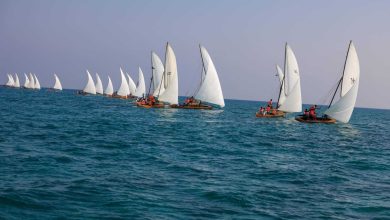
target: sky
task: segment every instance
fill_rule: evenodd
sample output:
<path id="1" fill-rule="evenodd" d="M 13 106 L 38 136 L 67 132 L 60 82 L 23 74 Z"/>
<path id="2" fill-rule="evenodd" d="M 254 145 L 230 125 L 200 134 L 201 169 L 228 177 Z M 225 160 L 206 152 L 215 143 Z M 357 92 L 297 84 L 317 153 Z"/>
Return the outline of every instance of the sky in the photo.
<path id="1" fill-rule="evenodd" d="M 326 99 L 331 93 L 342 74 L 349 41 L 353 39 L 360 61 L 361 74 L 357 104 L 360 107 L 383 108 L 390 109 L 390 98 L 388 91 L 390 84 L 390 64 L 389 60 L 390 42 L 390 1 L 384 0 L 316 0 L 167 0 L 131 0 L 126 1 L 72 0 L 61 1 L 53 0 L 0 0 L 0 83 L 4 84 L 7 80 L 6 73 L 21 73 L 30 72 L 36 73 L 43 87 L 52 87 L 54 83 L 54 72 L 60 77 L 64 88 L 82 89 L 87 82 L 86 69 L 93 73 L 99 73 L 105 87 L 107 83 L 107 75 L 111 75 L 115 89 L 120 85 L 120 67 L 129 72 L 134 81 L 138 81 L 138 67 L 142 67 L 146 80 L 151 78 L 151 51 L 155 51 L 164 61 L 166 43 L 170 42 L 176 54 L 178 69 L 180 95 L 192 95 L 200 81 L 202 64 L 199 49 L 199 43 L 208 49 L 219 75 L 225 99 L 264 100 L 277 99 L 278 87 L 275 65 L 284 66 L 284 48 L 286 41 L 291 46 L 297 58 L 300 70 L 303 103 L 325 104 Z"/>

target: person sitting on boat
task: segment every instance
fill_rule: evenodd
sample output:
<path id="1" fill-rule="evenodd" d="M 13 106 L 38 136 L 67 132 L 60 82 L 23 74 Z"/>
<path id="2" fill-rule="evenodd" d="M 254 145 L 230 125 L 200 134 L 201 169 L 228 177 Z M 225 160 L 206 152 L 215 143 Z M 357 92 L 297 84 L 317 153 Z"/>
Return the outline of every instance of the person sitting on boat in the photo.
<path id="1" fill-rule="evenodd" d="M 314 120 L 318 119 L 316 117 L 316 113 L 317 105 L 314 105 L 310 107 L 309 112 L 309 118 L 313 119 Z"/>
<path id="2" fill-rule="evenodd" d="M 267 104 L 267 106 L 268 106 L 272 109 L 273 108 L 272 103 L 272 99 L 270 99 Z"/>
<path id="3" fill-rule="evenodd" d="M 267 106 L 266 109 L 266 113 L 269 114 L 271 109 L 270 106 Z"/>
<path id="4" fill-rule="evenodd" d="M 309 112 L 306 108 L 304 111 L 304 116 L 306 119 L 309 118 Z"/>
<path id="5" fill-rule="evenodd" d="M 272 114 L 275 115 L 276 115 L 276 109 L 272 108 L 271 107 L 272 111 Z"/>
<path id="6" fill-rule="evenodd" d="M 264 108 L 262 106 L 259 111 L 261 115 L 264 115 Z"/>

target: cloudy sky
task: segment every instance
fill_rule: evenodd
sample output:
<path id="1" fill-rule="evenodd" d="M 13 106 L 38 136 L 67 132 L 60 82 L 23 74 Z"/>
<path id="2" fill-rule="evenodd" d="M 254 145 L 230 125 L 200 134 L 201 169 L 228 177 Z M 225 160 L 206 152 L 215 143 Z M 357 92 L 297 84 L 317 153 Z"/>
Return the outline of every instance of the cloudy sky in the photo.
<path id="1" fill-rule="evenodd" d="M 283 66 L 284 58 L 284 46 L 287 41 L 296 54 L 300 68 L 303 103 L 322 103 L 341 76 L 349 40 L 354 41 L 360 59 L 361 77 L 357 105 L 363 107 L 390 108 L 390 100 L 388 92 L 390 85 L 390 64 L 389 60 L 390 42 L 390 1 L 330 0 L 323 1 L 301 0 L 290 1 L 268 0 L 211 0 L 168 0 L 112 1 L 84 0 L 10 1 L 0 0 L 0 82 L 5 83 L 7 73 L 16 73 L 32 72 L 38 75 L 42 86 L 49 87 L 54 84 L 53 72 L 58 74 L 65 88 L 82 89 L 86 82 L 85 69 L 94 73 L 98 71 L 106 87 L 108 73 L 112 78 L 116 88 L 120 84 L 119 67 L 123 67 L 137 81 L 139 65 L 143 70 L 146 78 L 150 78 L 151 70 L 150 52 L 155 50 L 163 60 L 166 41 L 170 42 L 176 54 L 178 65 L 180 95 L 191 95 L 199 83 L 201 70 L 201 63 L 198 44 L 201 44 L 207 48 L 217 68 L 225 97 L 229 99 L 266 100 L 277 96 L 276 64 Z"/>

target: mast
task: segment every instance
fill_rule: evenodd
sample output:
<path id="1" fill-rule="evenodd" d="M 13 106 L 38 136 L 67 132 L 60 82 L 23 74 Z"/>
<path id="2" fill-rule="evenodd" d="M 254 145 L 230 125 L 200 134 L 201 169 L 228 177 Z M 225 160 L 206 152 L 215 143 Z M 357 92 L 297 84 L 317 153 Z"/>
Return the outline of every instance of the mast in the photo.
<path id="1" fill-rule="evenodd" d="M 157 98 L 159 97 L 161 89 L 161 87 L 165 80 L 166 71 L 166 67 L 165 65 L 164 71 L 160 84 L 159 88 L 159 92 Z M 164 65 L 166 64 L 167 56 L 167 50 L 169 43 L 170 42 L 167 42 L 166 47 L 166 51 L 165 56 Z"/>
<path id="2" fill-rule="evenodd" d="M 148 97 L 150 94 L 151 87 L 153 83 L 153 75 L 155 74 L 153 74 L 155 67 L 154 69 L 152 58 L 153 60 L 153 50 L 151 53 L 151 62 L 152 70 L 152 74 L 150 82 L 150 85 L 148 91 Z M 154 90 L 157 88 L 153 88 Z"/>
<path id="3" fill-rule="evenodd" d="M 285 83 L 286 71 L 286 67 L 287 51 L 287 41 L 285 44 L 285 53 L 284 68 L 284 73 L 282 83 L 281 83 L 279 92 L 278 101 L 276 107 L 277 108 L 279 108 L 279 103 L 282 90 L 283 87 Z"/>
<path id="4" fill-rule="evenodd" d="M 342 77 L 340 79 L 338 83 L 338 86 L 336 88 L 335 93 L 334 93 L 330 103 L 328 107 L 328 109 L 331 105 L 334 99 L 337 92 L 339 86 L 341 85 L 340 91 L 340 95 L 341 97 L 342 85 L 342 84 L 345 72 L 346 65 L 350 49 L 352 41 L 351 39 L 350 42 L 346 56 L 344 65 Z"/>

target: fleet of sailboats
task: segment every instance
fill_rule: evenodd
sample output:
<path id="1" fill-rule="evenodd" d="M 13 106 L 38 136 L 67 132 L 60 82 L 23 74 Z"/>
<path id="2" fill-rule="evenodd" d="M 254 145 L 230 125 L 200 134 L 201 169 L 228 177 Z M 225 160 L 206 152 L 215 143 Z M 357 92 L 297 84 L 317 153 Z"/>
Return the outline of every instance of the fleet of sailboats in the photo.
<path id="1" fill-rule="evenodd" d="M 164 63 L 155 52 L 151 52 L 151 77 L 149 87 L 147 90 L 144 74 L 140 66 L 138 69 L 138 82 L 136 85 L 128 72 L 126 73 L 120 68 L 121 81 L 118 89 L 115 93 L 113 83 L 109 75 L 106 89 L 104 91 L 102 81 L 98 73 L 96 73 L 96 84 L 87 69 L 87 83 L 82 91 L 77 94 L 88 95 L 93 95 L 100 94 L 109 97 L 128 99 L 138 98 L 136 102 L 136 106 L 147 108 L 163 108 L 168 107 L 186 109 L 211 109 L 215 107 L 222 108 L 225 106 L 224 97 L 217 70 L 209 53 L 205 47 L 199 45 L 202 67 L 199 84 L 192 96 L 185 99 L 184 103 L 179 104 L 179 93 L 178 72 L 176 56 L 171 45 L 167 43 L 165 49 L 165 58 Z M 315 123 L 335 123 L 336 121 L 348 123 L 352 115 L 355 105 L 358 91 L 360 76 L 360 69 L 358 56 L 352 40 L 349 45 L 342 75 L 333 94 L 332 99 L 321 117 L 318 117 L 306 114 L 302 115 L 298 115 L 295 119 L 300 122 Z M 256 113 L 256 117 L 262 118 L 285 117 L 287 113 L 293 113 L 302 112 L 302 99 L 299 66 L 295 55 L 290 46 L 286 42 L 285 49 L 284 67 L 283 69 L 276 65 L 279 88 L 278 100 L 274 109 L 271 102 L 270 110 Z M 37 75 L 32 73 L 24 74 L 25 81 L 23 85 L 20 81 L 18 74 L 7 74 L 8 80 L 5 86 L 9 87 L 33 89 L 42 89 Z M 62 85 L 58 76 L 54 74 L 55 82 L 52 89 L 62 91 Z"/>

